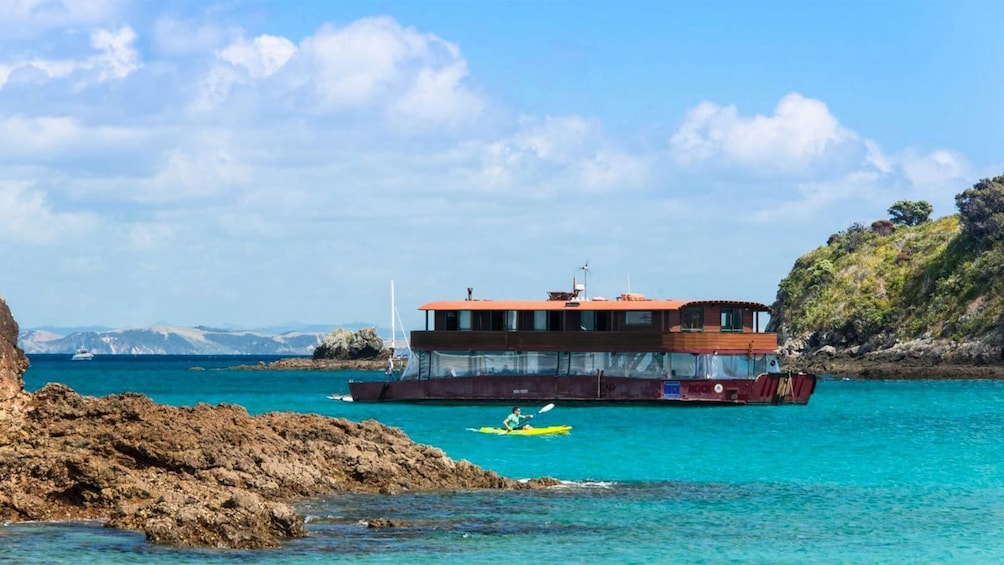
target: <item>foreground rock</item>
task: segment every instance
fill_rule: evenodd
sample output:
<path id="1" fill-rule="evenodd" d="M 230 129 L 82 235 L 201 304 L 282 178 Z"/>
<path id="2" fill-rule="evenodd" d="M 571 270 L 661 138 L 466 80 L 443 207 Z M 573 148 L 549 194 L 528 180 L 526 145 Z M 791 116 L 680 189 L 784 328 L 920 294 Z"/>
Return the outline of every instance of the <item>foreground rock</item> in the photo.
<path id="1" fill-rule="evenodd" d="M 240 406 L 226 405 L 182 408 L 159 405 L 143 395 L 125 394 L 98 398 L 81 396 L 62 384 L 51 384 L 31 395 L 22 390 L 22 374 L 28 362 L 16 347 L 16 329 L 5 303 L 0 305 L 0 442 L 0 521 L 85 519 L 106 518 L 108 526 L 143 531 L 150 541 L 177 545 L 230 548 L 273 547 L 286 539 L 305 535 L 304 520 L 288 504 L 304 497 L 343 492 L 395 493 L 410 490 L 467 489 L 527 489 L 557 484 L 551 478 L 521 483 L 446 456 L 441 450 L 412 442 L 402 431 L 371 421 L 359 423 L 313 415 L 276 413 L 252 417 Z"/>

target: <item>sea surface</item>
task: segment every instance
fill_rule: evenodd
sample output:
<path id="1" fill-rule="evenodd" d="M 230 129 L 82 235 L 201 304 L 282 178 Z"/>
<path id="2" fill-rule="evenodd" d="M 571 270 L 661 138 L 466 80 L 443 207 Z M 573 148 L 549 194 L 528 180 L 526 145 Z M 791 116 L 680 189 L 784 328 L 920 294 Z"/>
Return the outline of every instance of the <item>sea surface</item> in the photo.
<path id="1" fill-rule="evenodd" d="M 533 492 L 461 492 L 335 496 L 304 501 L 297 509 L 308 517 L 308 537 L 291 541 L 277 549 L 254 551 L 186 550 L 149 545 L 141 533 L 112 530 L 97 523 L 17 523 L 0 525 L 0 562 L 33 563 L 527 563 L 1004 563 L 1004 381 L 867 381 L 824 378 L 807 406 L 679 408 L 559 405 L 534 419 L 536 425 L 570 424 L 571 435 L 554 437 L 495 436 L 473 432 L 468 428 L 499 424 L 512 407 L 500 405 L 458 406 L 348 403 L 327 396 L 348 393 L 348 379 L 383 379 L 381 373 L 231 370 L 227 368 L 275 358 L 219 356 L 99 356 L 90 362 L 72 362 L 68 356 L 33 355 L 24 381 L 29 392 L 59 381 L 88 396 L 137 391 L 163 403 L 188 407 L 200 402 L 241 404 L 254 414 L 272 411 L 308 412 L 355 420 L 374 419 L 403 430 L 414 440 L 440 447 L 453 459 L 464 459 L 512 478 L 554 477 L 564 482 L 562 487 Z M 408 527 L 370 530 L 361 521 L 374 518 L 402 520 Z M 541 407 L 526 405 L 523 413 L 533 413 Z"/>

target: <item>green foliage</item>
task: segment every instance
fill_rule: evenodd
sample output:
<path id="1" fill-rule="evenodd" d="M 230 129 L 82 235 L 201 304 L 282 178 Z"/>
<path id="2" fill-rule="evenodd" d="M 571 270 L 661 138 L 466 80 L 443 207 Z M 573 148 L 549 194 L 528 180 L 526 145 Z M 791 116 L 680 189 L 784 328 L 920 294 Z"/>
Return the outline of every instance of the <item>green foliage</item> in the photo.
<path id="1" fill-rule="evenodd" d="M 930 214 L 933 212 L 933 206 L 929 203 L 925 201 L 918 201 L 900 200 L 888 209 L 891 221 L 896 224 L 908 226 L 915 226 L 929 221 Z"/>
<path id="2" fill-rule="evenodd" d="M 967 238 L 985 248 L 997 242 L 1004 241 L 1004 176 L 999 176 L 991 179 L 984 179 L 975 184 L 972 188 L 956 195 L 956 205 L 958 209 L 963 232 Z"/>
<path id="3" fill-rule="evenodd" d="M 828 245 L 834 246 L 842 253 L 851 253 L 862 247 L 866 243 L 873 237 L 873 232 L 867 227 L 860 223 L 855 223 L 845 230 L 833 235 L 829 238 Z"/>
<path id="4" fill-rule="evenodd" d="M 881 335 L 909 339 L 924 335 L 953 339 L 980 336 L 1000 326 L 1004 317 L 1004 241 L 975 245 L 963 232 L 960 215 L 955 215 L 898 229 L 882 238 L 858 224 L 830 238 L 829 243 L 799 258 L 792 270 L 780 283 L 771 324 L 773 330 L 782 329 L 792 335 L 804 335 L 815 331 L 834 332 L 847 344 L 864 343 L 870 338 Z"/>

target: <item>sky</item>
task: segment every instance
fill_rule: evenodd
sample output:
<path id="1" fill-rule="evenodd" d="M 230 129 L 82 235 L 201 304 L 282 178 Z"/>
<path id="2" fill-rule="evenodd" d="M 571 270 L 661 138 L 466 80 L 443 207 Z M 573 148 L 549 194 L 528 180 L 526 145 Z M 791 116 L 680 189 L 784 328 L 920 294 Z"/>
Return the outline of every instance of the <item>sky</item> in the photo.
<path id="1" fill-rule="evenodd" d="M 141 327 L 162 324 L 250 329 L 287 323 L 390 325 L 391 280 L 402 325 L 411 330 L 424 326 L 423 303 L 473 296 L 482 299 L 534 299 L 584 280 L 588 297 L 640 293 L 653 298 L 696 299 L 729 298 L 770 303 L 795 261 L 850 225 L 889 218 L 888 208 L 901 199 L 929 201 L 935 218 L 956 213 L 955 195 L 1004 169 L 1004 2 L 428 2 L 0 0 L 0 292 L 22 329 L 49 326 Z"/>

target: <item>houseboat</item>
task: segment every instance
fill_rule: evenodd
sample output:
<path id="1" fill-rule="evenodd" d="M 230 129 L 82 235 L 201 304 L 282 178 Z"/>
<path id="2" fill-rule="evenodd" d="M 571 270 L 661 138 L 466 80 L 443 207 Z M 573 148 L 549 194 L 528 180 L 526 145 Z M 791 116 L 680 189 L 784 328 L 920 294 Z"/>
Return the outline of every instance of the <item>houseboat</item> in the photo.
<path id="1" fill-rule="evenodd" d="M 816 375 L 781 370 L 777 354 L 777 334 L 760 331 L 762 314 L 770 313 L 769 305 L 741 300 L 693 300 L 651 299 L 633 292 L 611 299 L 579 297 L 585 286 L 573 283 L 573 291 L 549 292 L 547 300 L 475 300 L 469 288 L 466 299 L 426 303 L 418 309 L 425 312 L 425 329 L 411 332 L 409 360 L 402 374 L 380 381 L 353 381 L 348 384 L 353 401 L 501 402 L 518 403 L 559 401 L 611 403 L 636 402 L 670 405 L 731 405 L 806 404 L 815 389 Z"/>

